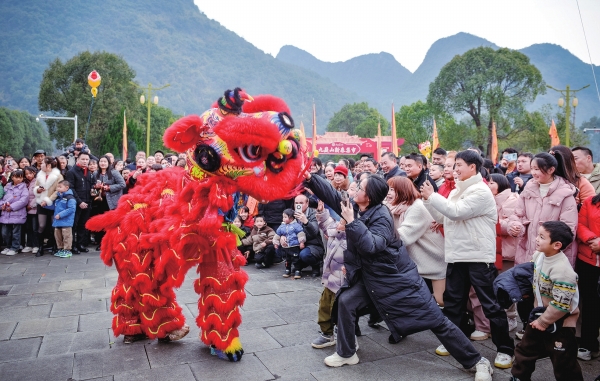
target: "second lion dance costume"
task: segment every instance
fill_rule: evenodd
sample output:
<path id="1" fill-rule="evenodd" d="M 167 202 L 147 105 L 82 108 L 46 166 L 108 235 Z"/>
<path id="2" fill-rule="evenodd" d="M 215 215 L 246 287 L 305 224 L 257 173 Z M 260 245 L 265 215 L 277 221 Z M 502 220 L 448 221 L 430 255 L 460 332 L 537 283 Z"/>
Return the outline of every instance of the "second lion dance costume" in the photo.
<path id="1" fill-rule="evenodd" d="M 307 170 L 308 158 L 303 136 L 294 127 L 289 108 L 283 100 L 269 95 L 257 96 L 255 100 L 240 89 L 229 90 L 208 110 L 200 116 L 192 115 L 180 119 L 165 131 L 164 143 L 167 148 L 186 153 L 186 169 L 174 168 L 140 176 L 135 187 L 122 197 L 116 209 L 93 218 L 85 225 L 92 231 L 106 231 L 101 250 L 101 259 L 109 266 L 114 263 L 119 275 L 111 297 L 111 311 L 115 314 L 112 326 L 115 336 L 124 335 L 126 343 L 147 338 L 167 341 L 178 340 L 189 332 L 181 307 L 177 304 L 174 289 L 181 286 L 189 269 L 196 266 L 200 277 L 194 282 L 195 291 L 199 294 L 197 323 L 201 330 L 200 339 L 211 348 L 211 353 L 229 361 L 238 361 L 244 354 L 237 329 L 241 322 L 239 308 L 245 300 L 244 286 L 249 276 L 240 268 L 247 262 L 237 249 L 236 229 L 222 217 L 233 207 L 233 194 L 243 192 L 262 202 L 292 197 L 300 192 L 303 173 Z"/>

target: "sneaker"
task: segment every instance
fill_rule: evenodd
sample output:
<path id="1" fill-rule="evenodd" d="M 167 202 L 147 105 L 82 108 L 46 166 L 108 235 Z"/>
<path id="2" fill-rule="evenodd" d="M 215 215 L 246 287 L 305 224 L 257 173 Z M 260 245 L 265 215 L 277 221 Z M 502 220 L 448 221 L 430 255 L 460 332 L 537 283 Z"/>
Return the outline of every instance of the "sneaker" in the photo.
<path id="1" fill-rule="evenodd" d="M 33 248 L 31 247 L 25 246 L 27 247 L 24 247 L 21 251 L 21 252 L 26 253 L 32 252 L 33 250 Z"/>
<path id="2" fill-rule="evenodd" d="M 435 353 L 440 356 L 446 356 L 450 355 L 448 351 L 446 349 L 444 345 L 441 345 L 436 348 Z"/>
<path id="3" fill-rule="evenodd" d="M 63 258 L 67 258 L 72 257 L 72 252 L 68 250 L 64 250 L 63 253 Z"/>
<path id="4" fill-rule="evenodd" d="M 59 249 L 58 251 L 53 254 L 53 255 L 57 257 L 61 257 L 62 254 L 64 250 L 63 249 Z"/>
<path id="5" fill-rule="evenodd" d="M 295 271 L 294 275 L 294 279 L 301 279 L 301 271 L 297 270 L 298 271 Z"/>
<path id="6" fill-rule="evenodd" d="M 336 345 L 336 339 L 332 333 L 332 335 L 328 335 L 321 333 L 318 338 L 313 341 L 311 345 L 314 348 L 320 349 L 323 348 Z"/>
<path id="7" fill-rule="evenodd" d="M 5 255 L 10 249 L 11 248 L 7 248 L 3 249 L 0 253 L 0 254 L 4 254 Z"/>
<path id="8" fill-rule="evenodd" d="M 518 327 L 518 323 L 516 318 L 509 318 L 508 320 L 509 332 L 514 330 Z"/>
<path id="9" fill-rule="evenodd" d="M 486 340 L 491 336 L 489 335 L 491 334 L 476 330 L 470 335 L 470 339 L 474 341 L 481 341 Z"/>
<path id="10" fill-rule="evenodd" d="M 476 372 L 475 377 L 475 381 L 491 381 L 492 379 L 493 369 L 489 361 L 483 356 L 475 366 L 475 370 Z"/>
<path id="11" fill-rule="evenodd" d="M 514 357 L 504 353 L 498 352 L 494 362 L 494 366 L 501 369 L 507 369 L 512 367 L 512 365 Z"/>
<path id="12" fill-rule="evenodd" d="M 283 275 L 283 277 L 289 278 L 291 275 L 291 270 L 286 269 Z"/>
<path id="13" fill-rule="evenodd" d="M 516 333 L 515 335 L 517 339 L 521 340 L 523 338 L 525 331 L 526 330 L 522 329 L 517 332 Z"/>
<path id="14" fill-rule="evenodd" d="M 339 356 L 337 352 L 332 355 L 325 358 L 324 361 L 327 366 L 334 367 L 340 367 L 347 364 L 348 365 L 354 365 L 358 363 L 359 359 L 356 353 L 351 357 L 349 358 L 344 358 L 340 356 Z"/>
<path id="15" fill-rule="evenodd" d="M 17 254 L 17 251 L 10 249 L 12 250 L 10 250 L 5 253 L 5 255 L 9 256 L 13 256 Z"/>
<path id="16" fill-rule="evenodd" d="M 33 254 L 37 254 L 39 250 L 39 249 L 38 247 L 34 247 L 33 246 L 32 251 Z"/>
<path id="17" fill-rule="evenodd" d="M 584 348 L 578 348 L 577 358 L 584 361 L 589 361 L 593 358 L 596 358 L 600 356 L 600 352 L 592 352 Z"/>

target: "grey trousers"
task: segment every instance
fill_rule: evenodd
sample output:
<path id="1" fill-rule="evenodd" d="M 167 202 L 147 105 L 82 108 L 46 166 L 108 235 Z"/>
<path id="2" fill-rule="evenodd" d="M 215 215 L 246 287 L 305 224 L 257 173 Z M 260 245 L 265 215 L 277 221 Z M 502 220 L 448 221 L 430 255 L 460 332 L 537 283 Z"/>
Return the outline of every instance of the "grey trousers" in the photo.
<path id="1" fill-rule="evenodd" d="M 336 350 L 338 355 L 345 358 L 352 357 L 356 351 L 355 324 L 357 317 L 357 312 L 361 309 L 366 307 L 372 303 L 369 295 L 363 283 L 360 282 L 340 293 L 337 299 L 338 306 L 337 321 L 337 339 Z M 459 328 L 448 319 L 444 317 L 441 324 L 428 328 L 433 332 L 448 351 L 464 368 L 469 369 L 476 365 L 482 356 L 474 347 L 470 341 Z M 432 312 L 432 322 L 438 320 L 436 314 L 443 315 L 439 307 L 431 308 Z M 405 319 L 412 319 L 409 315 Z"/>

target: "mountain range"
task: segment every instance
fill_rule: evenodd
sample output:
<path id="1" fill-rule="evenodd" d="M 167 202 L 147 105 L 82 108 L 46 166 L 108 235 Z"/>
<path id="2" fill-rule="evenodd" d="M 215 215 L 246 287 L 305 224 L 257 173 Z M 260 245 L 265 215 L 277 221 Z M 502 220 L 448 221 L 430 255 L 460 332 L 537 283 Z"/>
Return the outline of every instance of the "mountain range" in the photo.
<path id="1" fill-rule="evenodd" d="M 127 1 L 107 0 L 101 2 L 46 0 L 5 0 L 0 3 L 0 106 L 38 113 L 37 98 L 43 73 L 51 61 L 59 57 L 63 62 L 83 51 L 107 51 L 121 55 L 137 73 L 136 81 L 143 86 L 150 82 L 155 88 L 169 82 L 170 86 L 159 93 L 160 103 L 179 114 L 201 113 L 228 88 L 243 87 L 251 94 L 268 93 L 283 97 L 289 104 L 296 121 L 310 125 L 313 101 L 316 105 L 319 132 L 323 131 L 330 117 L 345 104 L 366 101 L 389 118 L 392 99 L 397 107 L 426 98 L 429 85 L 442 67 L 456 55 L 478 46 L 496 46 L 490 41 L 464 33 L 440 39 L 433 44 L 418 69 L 412 74 L 388 53 L 368 54 L 343 62 L 331 63 L 321 61 L 304 51 L 292 46 L 284 46 L 276 57 L 272 57 L 202 13 L 192 0 L 131 0 Z M 578 122 L 600 114 L 600 104 L 596 96 L 590 67 L 566 50 L 556 45 L 538 44 L 522 50 L 540 70 L 547 83 L 562 88 L 569 83 L 573 89 L 589 84 L 593 85 L 579 94 Z M 549 91 L 546 95 L 540 96 L 531 107 L 535 108 L 546 103 L 555 104 L 560 95 Z"/>
<path id="2" fill-rule="evenodd" d="M 410 104 L 419 100 L 426 100 L 430 83 L 436 78 L 442 67 L 456 55 L 460 55 L 473 48 L 485 46 L 497 49 L 497 45 L 485 39 L 466 33 L 459 33 L 455 35 L 437 40 L 429 49 L 422 63 L 415 72 L 411 73 L 390 55 L 385 53 L 363 55 L 344 62 L 327 63 L 319 60 L 307 52 L 289 45 L 282 47 L 275 58 L 311 70 L 340 86 L 355 92 L 385 116 L 390 117 L 391 103 L 394 102 L 397 107 Z M 532 45 L 521 50 L 540 71 L 546 83 L 562 90 L 568 84 L 574 90 L 589 84 L 590 88 L 578 93 L 579 102 L 576 121 L 583 122 L 594 116 L 600 116 L 600 103 L 595 90 L 594 80 L 590 65 L 585 63 L 565 49 L 557 45 L 544 43 Z M 549 103 L 555 105 L 561 95 L 549 89 L 545 94 L 539 96 L 529 107 L 530 111 Z M 600 75 L 600 66 L 595 66 L 596 73 Z"/>

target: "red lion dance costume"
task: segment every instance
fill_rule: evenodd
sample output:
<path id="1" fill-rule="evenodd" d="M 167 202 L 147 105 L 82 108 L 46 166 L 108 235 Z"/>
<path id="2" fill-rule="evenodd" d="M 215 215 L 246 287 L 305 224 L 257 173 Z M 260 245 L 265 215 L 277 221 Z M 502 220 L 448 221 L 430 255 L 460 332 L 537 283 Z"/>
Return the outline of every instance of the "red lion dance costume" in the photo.
<path id="1" fill-rule="evenodd" d="M 116 209 L 91 219 L 86 227 L 93 231 L 107 231 L 102 243 L 101 259 L 108 265 L 115 264 L 119 276 L 111 298 L 111 310 L 114 314 L 112 328 L 116 336 L 124 334 L 126 343 L 145 338 L 167 341 L 180 339 L 189 332 L 181 307 L 177 304 L 174 289 L 182 285 L 186 273 L 192 266 L 198 266 L 199 279 L 194 282 L 194 288 L 199 295 L 197 324 L 201 328 L 200 339 L 211 348 L 212 354 L 231 361 L 239 361 L 243 353 L 237 328 L 241 322 L 239 308 L 245 300 L 244 286 L 249 276 L 239 267 L 245 265 L 245 259 L 237 249 L 237 237 L 223 217 L 233 206 L 232 194 L 242 192 L 262 201 L 288 198 L 298 193 L 308 161 L 304 139 L 299 130 L 295 130 L 289 109 L 283 100 L 267 95 L 252 98 L 240 89 L 226 91 L 213 107 L 200 116 L 192 115 L 180 119 L 164 132 L 164 145 L 176 151 L 187 153 L 186 169 L 174 168 L 140 176 L 135 187 L 122 197 Z"/>

